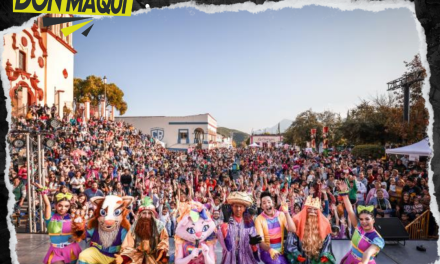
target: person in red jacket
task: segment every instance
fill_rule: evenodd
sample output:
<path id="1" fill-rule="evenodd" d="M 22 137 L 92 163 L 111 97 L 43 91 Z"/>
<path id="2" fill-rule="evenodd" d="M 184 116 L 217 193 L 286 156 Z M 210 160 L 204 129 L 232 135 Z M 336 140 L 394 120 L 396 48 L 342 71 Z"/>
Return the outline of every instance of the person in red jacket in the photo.
<path id="1" fill-rule="evenodd" d="M 216 180 L 211 178 L 212 179 L 207 179 L 206 181 L 207 191 L 212 192 L 214 191 L 216 184 L 217 186 L 217 182 Z"/>
<path id="2" fill-rule="evenodd" d="M 18 174 L 17 174 L 20 178 L 23 184 L 23 185 L 27 186 L 27 178 L 28 180 L 27 173 L 27 162 L 25 162 L 19 169 Z"/>

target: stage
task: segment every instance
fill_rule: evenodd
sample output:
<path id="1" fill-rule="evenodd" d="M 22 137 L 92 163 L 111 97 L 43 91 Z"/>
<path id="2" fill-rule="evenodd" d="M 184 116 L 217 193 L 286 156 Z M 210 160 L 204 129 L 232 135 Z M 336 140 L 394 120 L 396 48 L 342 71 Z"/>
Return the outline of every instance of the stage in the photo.
<path id="1" fill-rule="evenodd" d="M 406 241 L 406 246 L 399 244 L 391 244 L 387 243 L 384 250 L 380 253 L 376 260 L 378 264 L 400 264 L 404 263 L 419 264 L 426 264 L 433 263 L 438 259 L 437 254 L 438 250 L 437 245 L 437 241 L 412 241 Z M 41 263 L 46 253 L 49 246 L 48 236 L 39 234 L 27 234 L 17 233 L 18 243 L 16 247 L 18 258 L 20 264 L 32 264 Z M 349 240 L 336 240 L 332 242 L 333 251 L 338 263 L 346 252 L 349 250 L 350 244 Z M 216 252 L 217 258 L 217 263 L 220 263 L 221 255 L 221 249 L 219 244 L 217 244 Z M 421 252 L 416 250 L 416 246 L 422 245 L 427 249 L 426 252 Z M 174 251 L 174 243 L 172 239 L 170 241 L 170 250 Z"/>

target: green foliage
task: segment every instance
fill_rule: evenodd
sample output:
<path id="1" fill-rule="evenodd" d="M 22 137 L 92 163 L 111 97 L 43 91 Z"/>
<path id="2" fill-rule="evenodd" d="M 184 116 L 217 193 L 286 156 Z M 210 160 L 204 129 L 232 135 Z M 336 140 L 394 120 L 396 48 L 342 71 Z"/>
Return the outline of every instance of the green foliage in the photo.
<path id="1" fill-rule="evenodd" d="M 91 106 L 99 106 L 99 96 L 104 96 L 106 93 L 108 105 L 114 106 L 120 113 L 121 116 L 126 112 L 127 108 L 127 103 L 123 99 L 124 93 L 118 86 L 113 83 L 106 84 L 105 87 L 103 80 L 99 77 L 92 75 L 83 80 L 79 78 L 74 78 L 74 97 L 77 102 L 83 102 L 88 99 L 90 102 Z"/>
<path id="2" fill-rule="evenodd" d="M 310 109 L 299 114 L 293 124 L 285 133 L 285 141 L 290 144 L 295 144 L 304 147 L 307 141 L 311 141 L 310 134 L 312 128 L 317 129 L 316 145 L 318 145 L 322 138 L 322 126 L 329 126 L 329 145 L 350 144 L 356 145 L 367 144 L 373 144 L 384 145 L 387 143 L 398 143 L 409 144 L 417 142 L 426 137 L 426 131 L 428 123 L 429 114 L 426 108 L 421 88 L 423 82 L 414 84 L 411 88 L 410 115 L 410 122 L 403 122 L 403 98 L 402 89 L 383 95 L 378 95 L 368 100 L 363 99 L 360 104 L 349 110 L 345 119 L 341 120 L 340 116 L 330 111 L 319 113 L 314 112 Z M 424 70 L 420 60 L 420 56 L 417 54 L 411 62 L 404 62 L 407 70 L 404 74 Z M 426 73 L 422 75 L 426 78 Z"/>
<path id="3" fill-rule="evenodd" d="M 375 159 L 382 158 L 385 154 L 385 148 L 379 145 L 358 145 L 353 148 L 352 153 L 355 157 L 364 158 L 369 158 L 370 156 Z"/>
<path id="4" fill-rule="evenodd" d="M 232 133 L 234 133 L 233 136 L 233 142 L 234 140 L 236 144 L 240 146 L 242 143 L 243 142 L 247 142 L 247 141 L 250 137 L 250 135 L 246 133 L 233 129 L 231 129 L 223 127 L 218 127 L 216 132 L 226 137 L 231 137 Z"/>
<path id="5" fill-rule="evenodd" d="M 297 145 L 301 147 L 305 147 L 307 141 L 311 141 L 311 129 L 317 129 L 316 139 L 318 139 L 316 143 L 318 145 L 322 136 L 322 130 L 325 126 L 329 127 L 329 131 L 328 138 L 331 145 L 341 143 L 342 139 L 342 134 L 339 128 L 342 121 L 340 115 L 330 111 L 325 111 L 321 113 L 316 113 L 310 109 L 297 115 L 296 119 L 284 134 L 284 139 L 285 143 Z"/>

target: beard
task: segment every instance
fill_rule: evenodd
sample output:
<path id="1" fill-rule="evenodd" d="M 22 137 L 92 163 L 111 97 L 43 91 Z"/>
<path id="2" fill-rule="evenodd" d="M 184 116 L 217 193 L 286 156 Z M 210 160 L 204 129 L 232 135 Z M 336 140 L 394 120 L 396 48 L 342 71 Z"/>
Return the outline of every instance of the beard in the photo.
<path id="1" fill-rule="evenodd" d="M 151 218 L 142 218 L 142 217 L 138 219 L 138 220 L 135 227 L 135 232 L 136 236 L 140 237 L 142 240 L 146 240 L 152 237 L 153 233 L 153 224 L 153 219 Z"/>
<path id="2" fill-rule="evenodd" d="M 302 242 L 302 247 L 308 258 L 315 258 L 319 256 L 323 242 L 323 241 L 320 236 L 318 222 L 318 217 L 315 215 L 308 215 L 307 217 L 307 221 L 304 230 L 304 238 Z"/>
<path id="3" fill-rule="evenodd" d="M 102 244 L 103 247 L 106 248 L 110 247 L 116 239 L 119 232 L 120 223 L 116 225 L 118 226 L 111 231 L 106 231 L 101 228 L 98 229 L 100 240 Z"/>

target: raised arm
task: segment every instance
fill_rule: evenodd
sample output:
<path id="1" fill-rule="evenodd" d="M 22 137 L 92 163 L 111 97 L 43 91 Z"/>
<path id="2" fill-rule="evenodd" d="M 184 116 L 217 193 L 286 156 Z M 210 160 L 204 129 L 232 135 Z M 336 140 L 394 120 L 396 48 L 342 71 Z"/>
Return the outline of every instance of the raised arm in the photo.
<path id="1" fill-rule="evenodd" d="M 348 214 L 348 216 L 353 226 L 357 226 L 358 222 L 357 218 L 353 210 L 353 208 L 348 196 L 349 190 L 346 182 L 344 181 L 340 181 L 338 186 L 339 186 L 340 191 L 339 195 L 340 195 L 343 197 L 343 201 L 345 206 L 345 208 Z"/>
<path id="2" fill-rule="evenodd" d="M 296 232 L 296 227 L 291 216 L 290 216 L 288 208 L 288 204 L 285 201 L 284 195 L 281 202 L 281 206 L 280 208 L 281 210 L 284 214 L 286 218 L 287 230 L 294 233 Z"/>
<path id="3" fill-rule="evenodd" d="M 46 220 L 50 219 L 51 215 L 51 207 L 49 199 L 47 195 L 49 189 L 45 187 L 40 184 L 36 183 L 32 184 L 37 187 L 39 192 L 42 196 L 45 207 L 44 214 L 45 221 Z M 32 191 L 31 189 L 30 191 Z"/>

